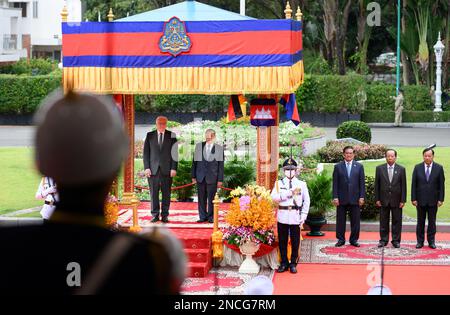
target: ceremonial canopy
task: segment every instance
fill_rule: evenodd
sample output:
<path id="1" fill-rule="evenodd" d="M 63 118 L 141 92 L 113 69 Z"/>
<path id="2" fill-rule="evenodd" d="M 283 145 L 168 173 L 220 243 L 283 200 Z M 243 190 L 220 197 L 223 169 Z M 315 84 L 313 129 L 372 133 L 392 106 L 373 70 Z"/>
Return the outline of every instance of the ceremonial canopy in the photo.
<path id="1" fill-rule="evenodd" d="M 289 19 L 283 20 L 258 20 L 193 1 L 187 1 L 175 5 L 125 18 L 114 22 L 91 22 L 71 23 L 63 22 L 63 48 L 64 88 L 106 94 L 281 94 L 293 93 L 303 81 L 302 41 L 302 22 Z"/>

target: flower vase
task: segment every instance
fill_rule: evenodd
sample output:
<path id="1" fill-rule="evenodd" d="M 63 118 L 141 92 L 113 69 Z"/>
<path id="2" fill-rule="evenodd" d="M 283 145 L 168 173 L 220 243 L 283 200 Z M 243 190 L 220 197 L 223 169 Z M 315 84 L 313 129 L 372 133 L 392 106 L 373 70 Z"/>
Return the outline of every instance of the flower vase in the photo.
<path id="1" fill-rule="evenodd" d="M 246 241 L 245 243 L 240 246 L 239 246 L 241 253 L 245 256 L 245 260 L 242 263 L 239 269 L 239 273 L 250 273 L 255 274 L 259 273 L 260 267 L 255 261 L 252 257 L 259 249 L 260 245 L 252 241 Z"/>

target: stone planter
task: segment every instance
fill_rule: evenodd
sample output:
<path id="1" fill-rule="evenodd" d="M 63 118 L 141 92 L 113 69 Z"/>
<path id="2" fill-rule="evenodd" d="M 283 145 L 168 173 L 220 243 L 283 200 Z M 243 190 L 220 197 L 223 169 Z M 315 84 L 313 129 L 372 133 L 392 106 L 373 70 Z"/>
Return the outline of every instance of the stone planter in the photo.
<path id="1" fill-rule="evenodd" d="M 322 216 L 318 217 L 308 217 L 306 221 L 305 222 L 309 227 L 310 228 L 310 232 L 307 233 L 308 236 L 322 236 L 326 235 L 322 232 L 321 231 L 322 226 L 326 224 L 327 222 L 327 220 Z"/>
<path id="2" fill-rule="evenodd" d="M 248 273 L 255 274 L 259 273 L 260 267 L 255 261 L 252 257 L 259 249 L 260 245 L 252 241 L 247 241 L 239 247 L 242 254 L 246 257 L 239 269 L 240 274 L 241 273 Z"/>

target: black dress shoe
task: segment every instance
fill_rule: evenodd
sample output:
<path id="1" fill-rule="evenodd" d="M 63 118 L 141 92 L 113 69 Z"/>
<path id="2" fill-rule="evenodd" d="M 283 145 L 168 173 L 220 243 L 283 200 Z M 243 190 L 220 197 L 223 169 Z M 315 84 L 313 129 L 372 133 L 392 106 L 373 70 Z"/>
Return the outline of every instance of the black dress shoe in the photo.
<path id="1" fill-rule="evenodd" d="M 430 243 L 429 246 L 429 248 L 434 249 L 436 249 L 436 247 L 435 243 Z"/>
<path id="2" fill-rule="evenodd" d="M 197 219 L 197 223 L 201 223 L 206 222 L 208 221 L 205 219 L 202 220 L 202 219 L 198 220 Z"/>
<path id="3" fill-rule="evenodd" d="M 164 217 L 164 219 L 163 217 L 161 221 L 164 223 L 168 223 L 169 221 L 167 217 Z"/>
<path id="4" fill-rule="evenodd" d="M 378 248 L 381 248 L 386 246 L 388 244 L 384 242 L 379 242 L 378 244 Z"/>
<path id="5" fill-rule="evenodd" d="M 159 217 L 152 217 L 154 218 L 150 221 L 153 223 L 155 223 L 159 221 Z"/>
<path id="6" fill-rule="evenodd" d="M 277 270 L 278 273 L 281 273 L 287 271 L 288 267 L 284 265 L 280 265 L 278 269 Z"/>
<path id="7" fill-rule="evenodd" d="M 208 219 L 209 224 L 210 223 L 214 223 L 214 220 L 212 219 Z"/>
<path id="8" fill-rule="evenodd" d="M 296 274 L 294 273 L 297 273 L 297 270 L 295 265 L 292 265 L 289 267 L 290 273 Z"/>
<path id="9" fill-rule="evenodd" d="M 416 244 L 416 249 L 419 249 L 423 247 L 423 244 L 419 243 Z"/>
<path id="10" fill-rule="evenodd" d="M 358 242 L 354 242 L 350 244 L 355 247 L 360 247 L 360 244 Z"/>
<path id="11" fill-rule="evenodd" d="M 339 240 L 335 245 L 335 247 L 340 247 L 344 245 L 345 245 L 345 241 L 343 241 Z"/>
<path id="12" fill-rule="evenodd" d="M 394 248 L 400 248 L 400 243 L 396 242 L 393 242 L 392 244 Z"/>

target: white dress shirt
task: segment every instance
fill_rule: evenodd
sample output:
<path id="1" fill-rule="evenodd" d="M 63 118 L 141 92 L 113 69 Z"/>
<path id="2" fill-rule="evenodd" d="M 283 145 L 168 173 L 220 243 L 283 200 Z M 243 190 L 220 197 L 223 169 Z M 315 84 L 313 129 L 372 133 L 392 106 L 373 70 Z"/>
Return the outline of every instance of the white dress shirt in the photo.
<path id="1" fill-rule="evenodd" d="M 291 225 L 300 225 L 304 223 L 309 212 L 310 200 L 308 189 L 306 183 L 295 177 L 291 180 L 292 188 L 289 188 L 289 179 L 286 177 L 278 181 L 278 188 L 276 182 L 271 194 L 273 200 L 279 204 L 279 206 L 294 206 L 294 199 L 297 206 L 302 208 L 301 212 L 294 209 L 290 210 L 278 209 L 277 218 L 278 222 Z M 300 194 L 293 196 L 293 192 L 296 188 L 300 188 Z"/>
<path id="2" fill-rule="evenodd" d="M 433 165 L 433 161 L 430 165 L 429 169 L 430 175 L 432 170 Z M 424 167 L 425 173 L 426 174 L 427 169 L 427 165 L 428 164 L 424 163 Z"/>

